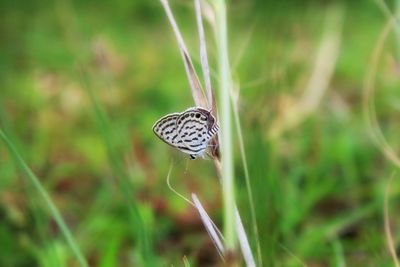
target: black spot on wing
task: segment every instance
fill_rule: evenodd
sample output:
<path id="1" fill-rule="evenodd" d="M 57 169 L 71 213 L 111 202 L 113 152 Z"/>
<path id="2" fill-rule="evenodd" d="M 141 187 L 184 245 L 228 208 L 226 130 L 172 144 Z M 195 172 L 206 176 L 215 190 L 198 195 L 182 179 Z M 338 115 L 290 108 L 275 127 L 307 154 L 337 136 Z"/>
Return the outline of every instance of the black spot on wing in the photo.
<path id="1" fill-rule="evenodd" d="M 177 132 L 172 138 L 173 142 L 178 136 Z"/>
<path id="2" fill-rule="evenodd" d="M 198 141 L 199 140 L 196 136 L 195 138 L 182 140 L 185 142 L 188 143 L 195 141 Z"/>
<path id="3" fill-rule="evenodd" d="M 184 121 L 182 125 L 179 125 L 179 129 L 192 129 L 199 125 L 205 125 L 203 126 L 207 125 L 198 120 L 194 119 L 189 119 L 185 121 Z M 192 125 L 187 125 L 189 124 L 194 124 Z"/>
<path id="4" fill-rule="evenodd" d="M 189 137 L 196 134 L 196 132 L 194 131 L 188 134 Z"/>
<path id="5" fill-rule="evenodd" d="M 161 128 L 161 131 L 164 131 L 166 128 L 173 127 L 175 128 L 175 122 L 172 122 L 167 124 Z"/>
<path id="6" fill-rule="evenodd" d="M 170 135 L 171 134 L 177 130 L 175 129 L 171 129 L 170 131 L 162 132 L 161 133 L 162 136 Z"/>
<path id="7" fill-rule="evenodd" d="M 204 147 L 203 150 L 206 146 L 203 144 L 205 143 L 199 143 L 195 144 L 188 144 L 189 147 L 192 148 L 203 146 Z"/>

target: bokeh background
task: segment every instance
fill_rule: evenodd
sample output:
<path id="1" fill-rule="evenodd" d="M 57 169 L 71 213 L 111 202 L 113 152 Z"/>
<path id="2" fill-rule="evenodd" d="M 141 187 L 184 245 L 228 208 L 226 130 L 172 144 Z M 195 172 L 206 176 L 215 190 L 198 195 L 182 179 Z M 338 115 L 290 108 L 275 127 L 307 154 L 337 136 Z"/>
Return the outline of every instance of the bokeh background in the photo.
<path id="1" fill-rule="evenodd" d="M 221 189 L 211 160 L 189 160 L 188 156 L 173 150 L 154 136 L 151 127 L 158 118 L 168 113 L 182 111 L 194 105 L 177 45 L 161 4 L 155 0 L 21 1 L 1 0 L 0 5 L 0 127 L 7 134 L 57 206 L 90 266 L 183 266 L 184 256 L 194 266 L 215 266 L 221 262 L 195 210 L 167 187 L 166 178 L 171 165 L 171 185 L 185 196 L 196 193 L 217 225 L 222 226 Z M 383 154 L 372 138 L 363 113 L 363 95 L 374 48 L 388 20 L 388 12 L 395 12 L 397 1 L 308 0 L 254 1 L 228 1 L 229 41 L 233 78 L 240 87 L 238 104 L 255 206 L 264 266 L 393 266 L 383 229 L 384 189 L 396 166 Z M 42 198 L 2 142 L 0 148 L 0 266 L 79 266 Z M 377 68 L 374 101 L 378 122 L 389 145 L 398 153 L 400 148 L 399 39 L 392 33 L 385 43 Z M 198 41 L 192 0 L 171 1 L 172 9 L 199 70 Z M 242 163 L 235 139 L 235 177 L 237 201 L 251 244 L 255 248 Z M 390 188 L 388 208 L 393 237 L 399 254 L 400 229 L 399 176 L 395 176 Z M 212 31 L 206 26 L 208 46 L 212 72 L 216 72 L 216 47 Z M 295 123 L 285 127 L 285 122 L 294 116 Z M 218 79 L 213 75 L 214 88 L 218 88 Z M 312 77 L 323 79 L 315 84 L 311 83 Z"/>

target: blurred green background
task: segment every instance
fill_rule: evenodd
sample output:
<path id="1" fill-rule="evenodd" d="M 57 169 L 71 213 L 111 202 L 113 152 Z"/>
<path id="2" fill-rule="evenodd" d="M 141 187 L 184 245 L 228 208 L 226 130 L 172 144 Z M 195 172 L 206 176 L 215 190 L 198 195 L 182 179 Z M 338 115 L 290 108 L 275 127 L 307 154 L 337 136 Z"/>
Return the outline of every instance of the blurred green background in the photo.
<path id="1" fill-rule="evenodd" d="M 0 127 L 10 138 L 57 206 L 90 266 L 182 266 L 185 255 L 192 266 L 215 266 L 221 262 L 195 210 L 167 187 L 165 179 L 172 164 L 171 183 L 183 195 L 197 194 L 213 220 L 220 226 L 222 222 L 221 190 L 211 160 L 190 161 L 187 156 L 172 149 L 156 138 L 151 129 L 154 122 L 167 113 L 182 111 L 194 105 L 177 45 L 160 2 L 147 0 L 59 1 L 21 1 L 1 0 L 0 5 Z M 394 266 L 386 242 L 383 225 L 384 188 L 395 167 L 377 147 L 368 132 L 363 112 L 363 89 L 374 47 L 387 20 L 384 9 L 395 11 L 395 2 L 365 1 L 316 0 L 254 1 L 237 0 L 228 2 L 229 40 L 233 77 L 240 85 L 239 109 L 259 230 L 259 236 L 264 266 Z M 80 266 L 38 192 L 1 142 L 0 149 L 0 266 Z M 385 137 L 396 152 L 400 152 L 400 123 L 399 58 L 395 54 L 400 45 L 392 34 L 387 41 L 377 68 L 375 102 L 377 117 Z M 331 54 L 319 54 L 323 63 L 333 68 L 332 76 L 316 107 L 297 124 L 271 139 L 269 133 L 283 121 L 288 110 L 301 115 L 295 104 L 304 96 L 309 79 L 317 69 L 315 63 L 322 40 L 338 44 L 338 61 L 329 61 Z M 170 2 L 195 63 L 199 67 L 196 26 L 192 0 L 179 0 Z M 255 247 L 242 165 L 235 140 L 236 182 L 237 202 L 254 251 Z M 389 212 L 395 240 L 400 240 L 400 204 L 400 184 L 398 175 L 391 184 Z M 215 74 L 216 45 L 210 28 L 206 26 L 210 61 Z M 213 76 L 214 88 L 219 81 Z"/>

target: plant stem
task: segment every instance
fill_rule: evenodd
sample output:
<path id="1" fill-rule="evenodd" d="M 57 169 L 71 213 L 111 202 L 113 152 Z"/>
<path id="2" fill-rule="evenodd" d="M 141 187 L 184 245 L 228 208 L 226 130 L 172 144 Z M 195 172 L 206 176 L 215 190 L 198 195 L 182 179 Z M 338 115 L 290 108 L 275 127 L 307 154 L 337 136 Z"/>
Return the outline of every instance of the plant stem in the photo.
<path id="1" fill-rule="evenodd" d="M 235 229 L 235 208 L 234 185 L 233 155 L 232 146 L 231 115 L 230 90 L 231 90 L 231 76 L 229 66 L 227 35 L 226 8 L 225 0 L 216 0 L 213 1 L 215 9 L 217 29 L 216 36 L 218 55 L 218 64 L 220 85 L 219 87 L 220 91 L 219 104 L 221 113 L 220 114 L 220 120 L 221 128 L 220 135 L 221 139 L 222 175 L 222 179 L 224 211 L 224 233 L 227 251 L 228 250 L 234 251 L 237 241 Z"/>

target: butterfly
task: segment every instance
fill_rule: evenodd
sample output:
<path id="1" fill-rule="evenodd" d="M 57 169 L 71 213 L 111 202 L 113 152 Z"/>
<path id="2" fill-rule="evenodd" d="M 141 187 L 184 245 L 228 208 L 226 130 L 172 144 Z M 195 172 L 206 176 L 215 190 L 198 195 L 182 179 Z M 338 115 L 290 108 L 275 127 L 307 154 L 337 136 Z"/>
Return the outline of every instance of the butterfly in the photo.
<path id="1" fill-rule="evenodd" d="M 208 146 L 209 142 L 219 130 L 219 127 L 214 116 L 206 109 L 198 107 L 192 107 L 181 113 L 175 113 L 169 114 L 159 119 L 153 126 L 153 131 L 161 140 L 183 152 L 189 154 L 192 159 L 196 159 L 196 156 L 203 155 Z"/>

